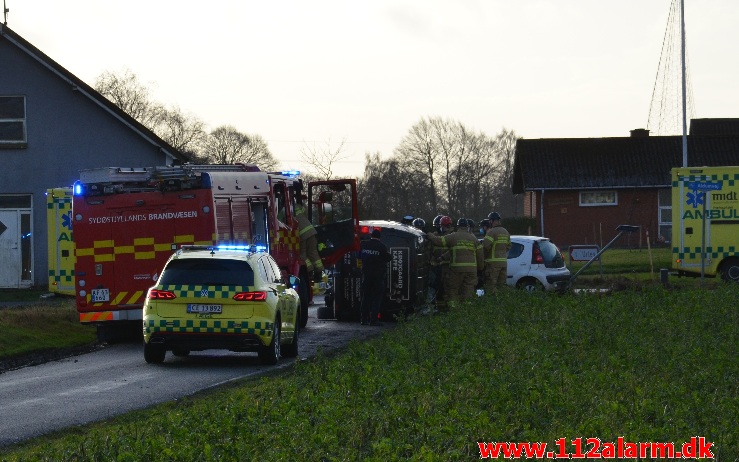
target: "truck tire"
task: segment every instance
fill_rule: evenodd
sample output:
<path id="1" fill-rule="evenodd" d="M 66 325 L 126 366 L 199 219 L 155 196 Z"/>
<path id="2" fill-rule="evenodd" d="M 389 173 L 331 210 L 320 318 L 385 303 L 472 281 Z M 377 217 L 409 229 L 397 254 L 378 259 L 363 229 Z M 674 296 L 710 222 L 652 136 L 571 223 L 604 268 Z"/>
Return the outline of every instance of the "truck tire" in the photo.
<path id="1" fill-rule="evenodd" d="M 273 332 L 271 344 L 269 345 L 260 346 L 258 353 L 260 363 L 264 365 L 274 365 L 277 363 L 281 353 L 280 348 L 281 348 L 280 341 L 281 323 L 280 318 L 277 318 L 273 325 Z"/>
<path id="2" fill-rule="evenodd" d="M 724 281 L 731 282 L 739 282 L 739 259 L 735 258 L 730 258 L 724 262 L 721 266 L 721 276 Z"/>

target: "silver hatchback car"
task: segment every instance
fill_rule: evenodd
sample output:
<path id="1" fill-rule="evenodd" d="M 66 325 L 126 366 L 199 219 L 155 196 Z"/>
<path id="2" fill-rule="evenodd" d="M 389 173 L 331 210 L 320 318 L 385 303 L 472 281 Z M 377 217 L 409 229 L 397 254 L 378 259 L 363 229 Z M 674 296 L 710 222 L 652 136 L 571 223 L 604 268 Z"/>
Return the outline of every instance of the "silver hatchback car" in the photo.
<path id="1" fill-rule="evenodd" d="M 529 292 L 540 290 L 566 290 L 569 284 L 571 274 L 558 247 L 547 238 L 535 236 L 511 235 L 511 247 L 507 256 L 507 285 L 523 289 Z"/>

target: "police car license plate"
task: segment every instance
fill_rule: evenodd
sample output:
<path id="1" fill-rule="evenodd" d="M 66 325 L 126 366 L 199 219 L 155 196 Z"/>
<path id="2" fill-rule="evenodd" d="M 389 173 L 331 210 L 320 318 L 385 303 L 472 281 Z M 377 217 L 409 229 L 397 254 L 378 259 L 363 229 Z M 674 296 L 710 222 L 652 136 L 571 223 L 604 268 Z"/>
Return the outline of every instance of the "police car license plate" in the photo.
<path id="1" fill-rule="evenodd" d="M 110 300 L 109 295 L 109 289 L 91 289 L 91 302 L 106 302 Z"/>
<path id="2" fill-rule="evenodd" d="M 222 305 L 208 304 L 188 304 L 187 309 L 187 313 L 222 313 Z"/>

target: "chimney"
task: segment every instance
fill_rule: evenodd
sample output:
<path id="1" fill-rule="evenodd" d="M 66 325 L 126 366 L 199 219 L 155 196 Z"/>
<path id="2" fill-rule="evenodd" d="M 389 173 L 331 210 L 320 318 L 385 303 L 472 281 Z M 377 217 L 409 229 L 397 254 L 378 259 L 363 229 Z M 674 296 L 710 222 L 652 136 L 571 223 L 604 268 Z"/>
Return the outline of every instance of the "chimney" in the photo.
<path id="1" fill-rule="evenodd" d="M 631 137 L 648 137 L 649 135 L 650 130 L 642 128 L 637 128 L 639 129 L 630 130 Z"/>

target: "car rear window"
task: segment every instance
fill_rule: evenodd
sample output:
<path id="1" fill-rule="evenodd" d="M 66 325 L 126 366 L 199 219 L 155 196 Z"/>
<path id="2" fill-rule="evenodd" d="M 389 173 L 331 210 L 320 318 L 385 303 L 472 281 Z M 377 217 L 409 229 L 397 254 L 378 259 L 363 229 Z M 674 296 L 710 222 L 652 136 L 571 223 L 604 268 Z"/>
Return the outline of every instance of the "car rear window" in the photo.
<path id="1" fill-rule="evenodd" d="M 523 245 L 518 243 L 512 242 L 507 254 L 507 259 L 513 259 L 518 257 L 523 253 L 524 247 Z"/>
<path id="2" fill-rule="evenodd" d="M 558 268 L 564 266 L 564 260 L 561 254 L 556 246 L 551 241 L 545 240 L 540 240 L 537 244 L 542 255 L 544 259 L 545 265 L 548 268 Z"/>
<path id="3" fill-rule="evenodd" d="M 236 260 L 214 259 L 210 258 L 206 259 L 193 258 L 173 260 L 165 267 L 159 283 L 163 285 L 197 285 L 220 286 L 254 286 L 254 275 L 251 266 L 245 261 Z"/>

